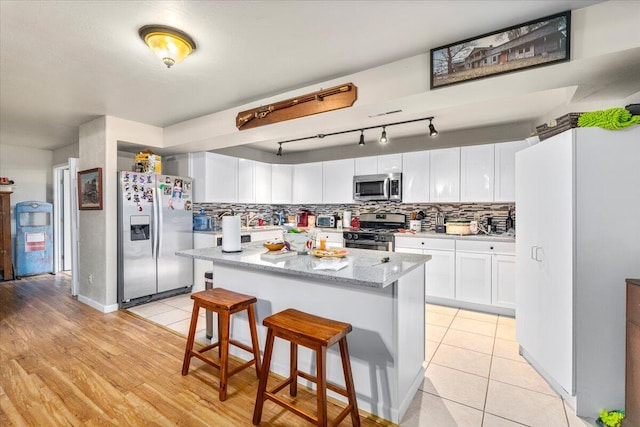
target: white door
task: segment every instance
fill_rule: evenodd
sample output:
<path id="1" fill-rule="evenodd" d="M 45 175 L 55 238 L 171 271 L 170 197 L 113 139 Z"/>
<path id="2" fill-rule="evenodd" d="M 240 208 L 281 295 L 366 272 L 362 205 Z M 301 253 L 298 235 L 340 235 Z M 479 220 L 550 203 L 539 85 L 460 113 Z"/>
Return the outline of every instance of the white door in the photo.
<path id="1" fill-rule="evenodd" d="M 323 184 L 322 188 L 323 196 L 323 203 L 353 203 L 353 179 L 355 168 L 355 163 L 354 159 L 346 159 L 342 160 L 327 161 L 323 162 Z"/>
<path id="2" fill-rule="evenodd" d="M 460 147 L 432 150 L 430 154 L 430 202 L 456 202 L 460 200 Z"/>
<path id="3" fill-rule="evenodd" d="M 255 179 L 255 161 L 247 159 L 238 159 L 238 203 L 252 203 L 256 202 Z"/>
<path id="4" fill-rule="evenodd" d="M 272 197 L 272 167 L 270 163 L 255 162 L 254 184 L 255 188 L 255 203 L 271 203 Z"/>
<path id="5" fill-rule="evenodd" d="M 72 260 L 71 269 L 72 274 L 71 289 L 71 294 L 74 296 L 78 295 L 79 289 L 79 212 L 77 176 L 79 159 L 75 158 L 69 158 L 70 193 L 71 199 L 70 215 L 71 239 L 71 256 Z"/>
<path id="6" fill-rule="evenodd" d="M 369 175 L 378 173 L 378 156 L 370 156 L 368 157 L 361 157 L 355 159 L 355 175 Z"/>
<path id="7" fill-rule="evenodd" d="M 511 255 L 492 255 L 492 304 L 496 306 L 515 309 L 515 296 L 516 292 L 515 273 L 515 256 Z"/>
<path id="8" fill-rule="evenodd" d="M 277 204 L 287 204 L 292 203 L 292 187 L 293 165 L 285 164 L 273 164 L 272 167 L 272 203 Z"/>
<path id="9" fill-rule="evenodd" d="M 381 174 L 394 173 L 400 173 L 403 171 L 402 156 L 401 152 L 396 154 L 382 155 L 377 157 L 377 173 Z"/>
<path id="10" fill-rule="evenodd" d="M 460 200 L 464 202 L 489 202 L 493 200 L 494 184 L 494 144 L 486 144 L 484 145 L 462 147 L 460 153 Z"/>
<path id="11" fill-rule="evenodd" d="M 293 203 L 311 204 L 312 203 L 322 203 L 323 169 L 322 162 L 316 162 L 314 163 L 298 164 L 293 166 Z"/>
<path id="12" fill-rule="evenodd" d="M 517 152 L 526 148 L 530 145 L 525 141 L 508 142 L 495 144 L 495 163 L 494 196 L 494 201 L 501 201 L 511 202 L 515 201 L 515 156 Z"/>
<path id="13" fill-rule="evenodd" d="M 420 203 L 429 201 L 429 182 L 430 160 L 430 151 L 421 151 L 419 152 L 404 153 L 402 158 L 403 168 L 403 203 Z"/>
<path id="14" fill-rule="evenodd" d="M 455 299 L 455 251 L 444 251 L 428 249 L 423 251 L 425 255 L 431 255 L 432 259 L 425 264 L 426 272 L 426 296 L 451 299 Z"/>
<path id="15" fill-rule="evenodd" d="M 456 267 L 455 284 L 455 295 L 457 300 L 483 304 L 491 304 L 491 254 L 461 252 L 457 251 L 455 263 Z"/>

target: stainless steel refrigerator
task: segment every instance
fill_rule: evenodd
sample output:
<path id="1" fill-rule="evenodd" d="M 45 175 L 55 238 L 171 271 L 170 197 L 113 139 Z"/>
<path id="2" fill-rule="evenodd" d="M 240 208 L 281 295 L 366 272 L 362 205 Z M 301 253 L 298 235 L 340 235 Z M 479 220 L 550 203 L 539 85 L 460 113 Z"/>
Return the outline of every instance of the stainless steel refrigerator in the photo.
<path id="1" fill-rule="evenodd" d="M 120 307 L 124 308 L 173 295 L 190 292 L 193 284 L 193 264 L 191 258 L 177 257 L 175 251 L 193 248 L 192 223 L 192 183 L 191 178 L 138 172 L 120 171 L 118 175 L 118 302 Z"/>

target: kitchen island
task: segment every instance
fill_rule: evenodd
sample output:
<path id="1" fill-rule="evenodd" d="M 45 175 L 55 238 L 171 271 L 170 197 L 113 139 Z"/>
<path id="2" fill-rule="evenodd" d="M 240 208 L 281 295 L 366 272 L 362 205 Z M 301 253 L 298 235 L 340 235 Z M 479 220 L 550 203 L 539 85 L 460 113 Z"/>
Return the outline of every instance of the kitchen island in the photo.
<path id="1" fill-rule="evenodd" d="M 408 407 L 424 377 L 425 328 L 424 305 L 424 265 L 431 257 L 427 255 L 410 254 L 354 249 L 349 249 L 346 257 L 341 259 L 317 258 L 311 255 L 297 255 L 275 260 L 266 259 L 263 255 L 266 251 L 260 244 L 245 244 L 241 253 L 223 253 L 220 248 L 211 248 L 180 251 L 175 254 L 213 262 L 214 285 L 257 297 L 256 313 L 261 350 L 265 350 L 266 330 L 262 325 L 262 319 L 287 308 L 293 308 L 313 314 L 352 324 L 353 330 L 348 336 L 348 341 L 354 380 L 359 408 L 397 424 Z M 276 339 L 271 367 L 272 371 L 286 377 L 289 370 L 289 343 Z M 327 354 L 327 381 L 344 386 L 344 380 L 338 348 L 330 348 Z M 233 316 L 231 335 L 243 343 L 250 343 L 246 317 L 241 314 Z M 315 358 L 310 350 L 300 347 L 298 356 L 300 369 L 315 373 Z M 235 356 L 247 359 L 249 355 L 233 348 Z M 345 262 L 344 267 L 336 271 L 322 268 L 334 266 Z M 343 396 L 328 392 L 331 397 L 344 401 Z M 389 262 L 381 263 L 382 257 L 389 257 Z M 311 387 L 312 383 L 303 380 L 302 384 Z"/>

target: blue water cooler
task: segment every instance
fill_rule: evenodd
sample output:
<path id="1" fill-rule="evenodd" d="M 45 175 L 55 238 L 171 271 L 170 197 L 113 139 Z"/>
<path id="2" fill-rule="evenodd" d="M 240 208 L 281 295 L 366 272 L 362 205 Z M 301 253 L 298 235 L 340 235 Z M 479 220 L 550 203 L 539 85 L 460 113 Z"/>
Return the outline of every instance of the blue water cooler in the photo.
<path id="1" fill-rule="evenodd" d="M 15 275 L 17 279 L 23 276 L 33 275 L 53 272 L 53 208 L 51 203 L 35 201 L 16 203 L 16 252 Z"/>

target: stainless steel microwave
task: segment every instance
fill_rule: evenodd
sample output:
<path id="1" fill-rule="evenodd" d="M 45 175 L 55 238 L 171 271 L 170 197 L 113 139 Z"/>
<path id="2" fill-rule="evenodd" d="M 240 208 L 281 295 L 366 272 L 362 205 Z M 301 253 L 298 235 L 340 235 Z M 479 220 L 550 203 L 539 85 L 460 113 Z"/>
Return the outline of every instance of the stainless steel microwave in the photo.
<path id="1" fill-rule="evenodd" d="M 390 173 L 388 174 L 364 175 L 353 176 L 353 198 L 357 201 L 402 201 L 402 173 Z"/>

